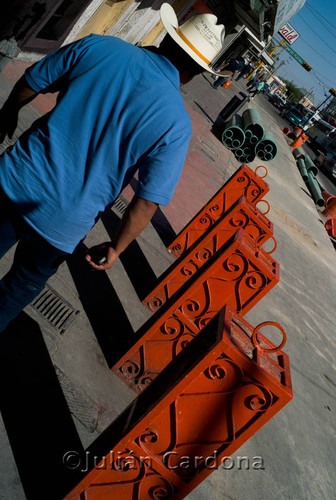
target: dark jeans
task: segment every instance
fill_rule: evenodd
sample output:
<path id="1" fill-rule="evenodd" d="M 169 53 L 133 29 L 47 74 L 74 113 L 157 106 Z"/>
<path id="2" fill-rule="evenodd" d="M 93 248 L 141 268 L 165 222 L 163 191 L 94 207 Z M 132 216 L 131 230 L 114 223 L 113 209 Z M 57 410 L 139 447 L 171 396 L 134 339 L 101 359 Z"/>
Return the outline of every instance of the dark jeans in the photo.
<path id="1" fill-rule="evenodd" d="M 12 266 L 8 273 L 0 280 L 0 332 L 4 330 L 8 323 L 18 315 L 43 289 L 49 277 L 55 273 L 59 265 L 64 261 L 68 254 L 55 248 L 29 227 L 15 210 L 11 203 L 0 188 L 0 259 L 18 241 Z"/>
<path id="2" fill-rule="evenodd" d="M 261 92 L 261 90 L 255 89 L 254 90 L 250 90 L 249 93 L 253 97 L 260 92 Z"/>
<path id="3" fill-rule="evenodd" d="M 224 81 L 228 79 L 228 77 L 219 77 L 215 82 L 213 85 L 214 88 L 218 88 L 220 86 L 224 83 Z"/>

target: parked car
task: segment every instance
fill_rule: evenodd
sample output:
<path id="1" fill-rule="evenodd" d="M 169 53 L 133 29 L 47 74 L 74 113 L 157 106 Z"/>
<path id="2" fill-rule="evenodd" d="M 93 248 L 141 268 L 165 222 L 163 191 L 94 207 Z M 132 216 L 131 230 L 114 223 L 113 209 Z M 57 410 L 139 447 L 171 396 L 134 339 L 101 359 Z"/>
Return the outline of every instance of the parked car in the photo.
<path id="1" fill-rule="evenodd" d="M 295 126 L 300 126 L 302 122 L 305 118 L 304 114 L 299 111 L 294 107 L 293 106 L 286 109 L 286 108 L 283 109 L 280 114 L 284 119 L 290 123 Z"/>
<path id="2" fill-rule="evenodd" d="M 336 154 L 331 154 L 323 155 L 325 154 L 320 154 L 315 160 L 314 162 L 323 173 L 336 185 Z"/>
<path id="3" fill-rule="evenodd" d="M 282 109 L 286 103 L 286 100 L 282 97 L 274 93 L 268 93 L 268 99 L 273 105 L 279 109 Z"/>

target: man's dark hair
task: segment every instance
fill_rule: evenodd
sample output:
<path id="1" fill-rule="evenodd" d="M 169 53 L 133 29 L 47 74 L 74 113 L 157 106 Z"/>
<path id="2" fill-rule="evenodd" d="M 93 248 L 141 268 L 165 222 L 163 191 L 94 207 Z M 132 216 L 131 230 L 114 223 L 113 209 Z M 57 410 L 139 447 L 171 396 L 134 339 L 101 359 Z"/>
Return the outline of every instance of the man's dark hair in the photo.
<path id="1" fill-rule="evenodd" d="M 159 48 L 160 52 L 170 60 L 178 70 L 184 70 L 195 76 L 205 71 L 205 69 L 201 66 L 190 56 L 167 34 L 162 41 Z"/>

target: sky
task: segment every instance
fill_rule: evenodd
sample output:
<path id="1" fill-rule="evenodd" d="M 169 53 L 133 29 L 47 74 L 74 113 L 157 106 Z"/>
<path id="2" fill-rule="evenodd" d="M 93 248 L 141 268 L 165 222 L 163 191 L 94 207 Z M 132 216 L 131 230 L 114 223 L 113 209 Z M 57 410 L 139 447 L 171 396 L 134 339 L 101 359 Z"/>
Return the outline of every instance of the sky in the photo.
<path id="1" fill-rule="evenodd" d="M 294 59 L 289 55 L 287 51 L 283 51 L 279 56 L 279 61 L 276 62 L 275 67 L 284 60 L 285 62 L 276 73 L 280 78 L 284 78 L 294 83 L 297 87 L 306 89 L 307 92 L 312 89 L 312 98 L 315 106 L 320 105 L 330 94 L 328 89 L 332 88 L 336 89 L 336 0 L 306 0 L 304 6 L 288 21 L 300 36 L 290 47 L 312 67 L 312 71 L 308 72 Z M 273 41 L 281 41 L 282 37 L 278 34 L 273 37 Z M 274 55 L 281 52 L 280 48 Z"/>

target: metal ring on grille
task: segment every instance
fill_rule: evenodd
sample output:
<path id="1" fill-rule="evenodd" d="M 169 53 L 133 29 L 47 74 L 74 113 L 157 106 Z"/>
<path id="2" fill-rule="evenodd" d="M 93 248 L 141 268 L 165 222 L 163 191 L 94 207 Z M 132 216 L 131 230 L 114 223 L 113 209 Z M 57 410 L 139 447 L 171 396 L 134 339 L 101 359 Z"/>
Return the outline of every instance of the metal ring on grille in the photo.
<path id="1" fill-rule="evenodd" d="M 270 239 L 273 240 L 274 244 L 274 248 L 273 249 L 269 251 L 263 248 L 263 249 L 265 252 L 266 253 L 270 255 L 270 254 L 274 253 L 277 248 L 277 242 L 274 236 L 270 236 L 269 240 Z M 259 241 L 265 236 L 263 235 L 262 235 L 258 238 L 257 243 L 258 245 L 259 243 Z"/>
<path id="2" fill-rule="evenodd" d="M 263 199 L 259 200 L 256 204 L 256 209 L 257 207 L 259 211 L 264 215 L 266 215 L 270 210 L 270 206 L 269 202 Z M 257 204 L 262 203 L 260 202 L 264 202 L 267 205 L 268 209 L 264 212 L 261 211 L 257 206 Z"/>
<path id="3" fill-rule="evenodd" d="M 268 174 L 268 170 L 265 166 L 261 165 L 257 167 L 256 166 L 255 173 L 257 176 L 258 175 L 258 177 L 263 178 L 265 178 Z M 257 174 L 257 170 L 260 168 L 264 168 L 266 172 L 264 176 L 260 176 L 259 174 Z"/>
<path id="4" fill-rule="evenodd" d="M 286 333 L 282 326 L 279 324 L 275 322 L 269 321 L 262 323 L 255 327 L 253 331 L 252 338 L 252 342 L 255 347 L 267 353 L 274 353 L 280 350 L 284 347 L 287 338 Z M 268 325 L 275 326 L 280 330 L 283 335 L 283 337 L 282 341 L 279 346 L 278 346 L 274 348 L 268 348 L 262 347 L 259 343 L 257 336 L 259 332 L 259 328 L 263 327 Z"/>

